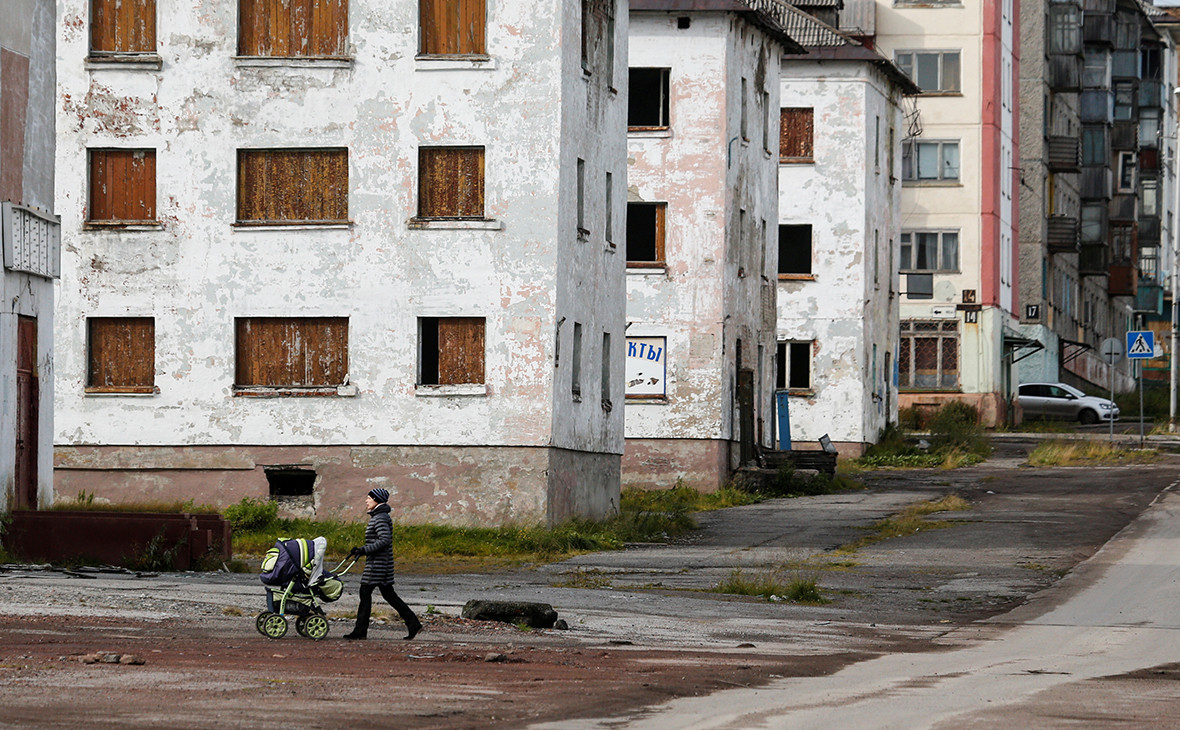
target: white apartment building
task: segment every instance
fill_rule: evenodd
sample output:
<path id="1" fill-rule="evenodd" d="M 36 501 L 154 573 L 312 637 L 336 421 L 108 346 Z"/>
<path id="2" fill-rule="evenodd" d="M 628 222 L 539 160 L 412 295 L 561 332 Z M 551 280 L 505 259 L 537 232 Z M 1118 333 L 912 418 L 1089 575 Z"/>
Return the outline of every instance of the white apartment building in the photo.
<path id="1" fill-rule="evenodd" d="M 627 9 L 615 0 L 429 2 L 425 0 L 140 0 L 60 0 L 58 30 L 58 199 L 64 251 L 56 346 L 56 487 L 63 498 L 85 491 L 110 500 L 190 499 L 201 505 L 270 495 L 294 513 L 353 516 L 370 487 L 386 487 L 397 520 L 475 525 L 603 515 L 617 505 L 623 447 L 626 158 Z"/>

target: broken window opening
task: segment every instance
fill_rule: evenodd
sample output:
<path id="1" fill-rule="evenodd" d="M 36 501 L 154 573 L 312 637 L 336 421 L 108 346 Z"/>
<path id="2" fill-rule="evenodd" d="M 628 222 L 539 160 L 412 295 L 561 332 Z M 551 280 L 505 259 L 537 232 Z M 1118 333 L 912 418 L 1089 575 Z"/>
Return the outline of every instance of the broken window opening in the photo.
<path id="1" fill-rule="evenodd" d="M 776 388 L 780 390 L 811 390 L 811 357 L 813 346 L 813 341 L 799 341 L 795 342 L 779 341 L 777 344 L 776 361 L 777 359 Z"/>
<path id="2" fill-rule="evenodd" d="M 581 370 L 582 348 L 582 324 L 575 321 L 573 332 L 572 361 L 571 391 L 575 401 L 580 401 L 581 391 Z"/>
<path id="3" fill-rule="evenodd" d="M 643 129 L 667 129 L 670 125 L 670 68 L 630 68 L 629 73 L 628 128 L 632 130 Z"/>
<path id="4" fill-rule="evenodd" d="M 419 322 L 419 385 L 456 385 L 485 383 L 485 341 L 486 319 L 482 317 L 420 317 Z"/>
<path id="5" fill-rule="evenodd" d="M 661 267 L 666 265 L 665 252 L 665 231 L 666 203 L 649 203 L 627 202 L 627 230 L 626 251 L 628 267 Z"/>
<path id="6" fill-rule="evenodd" d="M 789 275 L 812 275 L 812 226 L 808 224 L 779 224 L 779 256 L 778 273 Z"/>
<path id="7" fill-rule="evenodd" d="M 269 487 L 269 494 L 272 499 L 287 497 L 305 497 L 313 495 L 317 474 L 314 470 L 292 465 L 290 466 L 282 466 L 264 467 L 264 471 Z"/>
<path id="8" fill-rule="evenodd" d="M 347 59 L 348 37 L 348 0 L 239 0 L 239 35 L 238 52 L 240 56 L 254 57 Z"/>

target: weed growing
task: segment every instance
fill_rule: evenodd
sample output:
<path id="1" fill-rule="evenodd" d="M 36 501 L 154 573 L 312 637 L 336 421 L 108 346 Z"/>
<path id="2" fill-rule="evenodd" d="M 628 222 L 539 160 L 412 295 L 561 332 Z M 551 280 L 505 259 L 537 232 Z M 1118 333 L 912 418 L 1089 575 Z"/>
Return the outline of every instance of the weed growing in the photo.
<path id="1" fill-rule="evenodd" d="M 890 424 L 880 433 L 876 444 L 872 445 L 856 462 L 860 468 L 931 468 L 954 469 L 983 462 L 992 450 L 990 442 L 979 422 L 977 410 L 971 405 L 958 401 L 949 401 L 928 418 L 916 409 L 908 409 L 899 418 L 899 423 L 916 428 L 929 428 L 929 442 L 926 449 L 920 448 L 902 425 Z"/>
<path id="2" fill-rule="evenodd" d="M 958 496 L 953 494 L 936 501 L 919 502 L 906 508 L 897 514 L 877 522 L 866 528 L 867 534 L 859 540 L 840 547 L 834 552 L 838 555 L 851 555 L 860 549 L 885 540 L 915 534 L 923 530 L 943 529 L 954 526 L 955 522 L 927 520 L 927 516 L 944 512 L 963 511 L 971 509 L 970 503 Z"/>
<path id="3" fill-rule="evenodd" d="M 1029 455 L 1028 463 L 1033 466 L 1093 466 L 1156 463 L 1163 457 L 1157 451 L 1130 449 L 1103 441 L 1049 441 L 1038 445 Z"/>
<path id="4" fill-rule="evenodd" d="M 777 566 L 772 568 L 757 570 L 734 569 L 728 577 L 711 590 L 717 593 L 763 597 L 767 600 L 785 600 L 806 605 L 822 605 L 830 602 L 822 596 L 817 579 L 813 576 L 801 574 L 786 566 Z"/>

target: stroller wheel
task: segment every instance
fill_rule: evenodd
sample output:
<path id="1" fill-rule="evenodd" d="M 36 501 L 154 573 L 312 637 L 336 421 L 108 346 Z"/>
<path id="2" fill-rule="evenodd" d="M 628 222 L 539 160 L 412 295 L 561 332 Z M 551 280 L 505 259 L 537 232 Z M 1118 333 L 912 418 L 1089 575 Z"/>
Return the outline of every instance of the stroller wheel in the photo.
<path id="1" fill-rule="evenodd" d="M 261 632 L 270 639 L 278 639 L 283 637 L 287 633 L 288 627 L 287 621 L 285 617 L 277 614 L 267 613 L 264 618 L 260 618 L 261 628 Z"/>
<path id="2" fill-rule="evenodd" d="M 266 618 L 274 614 L 268 611 L 264 611 L 256 616 L 256 629 L 265 636 L 264 625 Z"/>
<path id="3" fill-rule="evenodd" d="M 327 635 L 329 627 L 327 620 L 323 617 L 318 615 L 313 615 L 305 617 L 301 617 L 303 626 L 302 635 L 307 638 L 315 640 L 323 639 Z"/>
<path id="4" fill-rule="evenodd" d="M 298 616 L 295 623 L 295 627 L 298 634 L 302 636 L 306 637 L 305 627 L 307 618 L 307 616 Z"/>

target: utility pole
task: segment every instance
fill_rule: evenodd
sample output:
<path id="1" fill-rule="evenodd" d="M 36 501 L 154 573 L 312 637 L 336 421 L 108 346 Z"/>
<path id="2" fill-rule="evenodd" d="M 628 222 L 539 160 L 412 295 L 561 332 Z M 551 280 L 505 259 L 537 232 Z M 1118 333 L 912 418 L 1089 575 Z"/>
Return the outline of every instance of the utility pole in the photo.
<path id="1" fill-rule="evenodd" d="M 1174 201 L 1172 224 L 1172 257 L 1170 277 L 1172 303 L 1171 308 L 1171 328 L 1169 357 L 1170 365 L 1170 405 L 1169 432 L 1177 432 L 1177 402 L 1178 376 L 1180 369 L 1177 347 L 1180 334 L 1180 301 L 1178 301 L 1178 277 L 1180 277 L 1180 162 L 1177 158 L 1180 154 L 1180 87 L 1174 90 L 1175 99 L 1173 123 L 1175 144 L 1171 158 L 1171 176 L 1173 185 Z"/>

